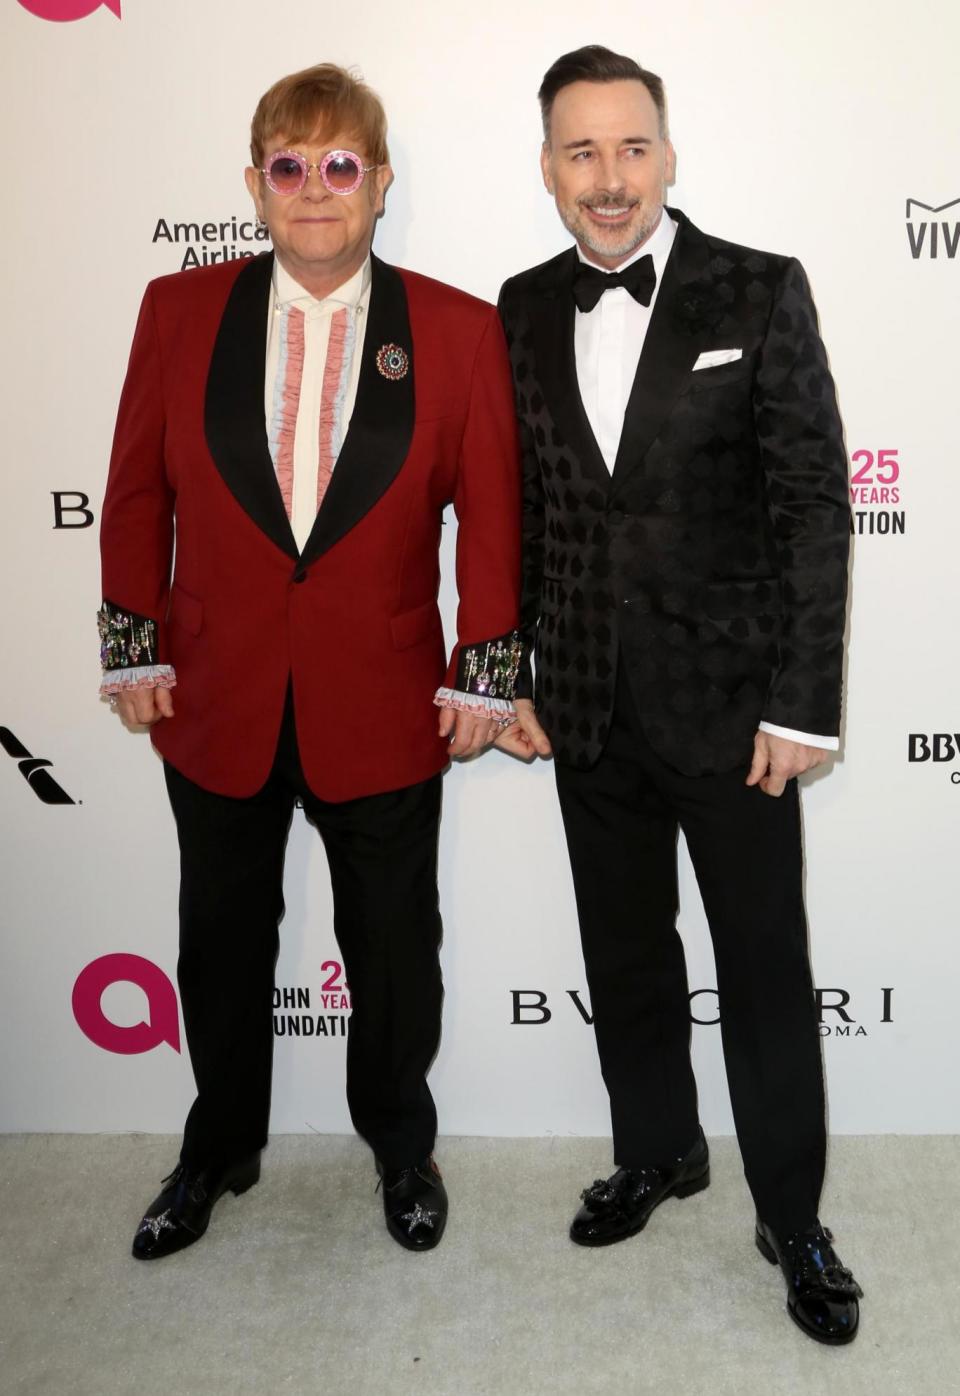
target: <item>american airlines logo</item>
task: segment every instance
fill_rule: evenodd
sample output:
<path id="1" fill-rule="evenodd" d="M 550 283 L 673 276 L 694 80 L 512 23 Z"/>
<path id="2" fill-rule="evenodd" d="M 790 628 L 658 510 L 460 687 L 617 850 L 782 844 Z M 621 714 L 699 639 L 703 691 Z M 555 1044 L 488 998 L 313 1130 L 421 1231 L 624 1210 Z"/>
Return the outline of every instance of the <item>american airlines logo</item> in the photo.
<path id="1" fill-rule="evenodd" d="M 922 257 L 937 258 L 942 255 L 951 260 L 955 258 L 960 246 L 960 197 L 936 206 L 909 197 L 906 202 L 907 230 L 911 255 L 916 260 Z M 938 215 L 948 215 L 941 219 Z"/>
<path id="2" fill-rule="evenodd" d="M 53 764 L 49 759 L 34 757 L 11 731 L 5 727 L 0 727 L 0 745 L 7 754 L 17 761 L 19 770 L 37 797 L 46 805 L 72 805 L 76 802 L 69 795 L 53 778 L 48 769 Z"/>

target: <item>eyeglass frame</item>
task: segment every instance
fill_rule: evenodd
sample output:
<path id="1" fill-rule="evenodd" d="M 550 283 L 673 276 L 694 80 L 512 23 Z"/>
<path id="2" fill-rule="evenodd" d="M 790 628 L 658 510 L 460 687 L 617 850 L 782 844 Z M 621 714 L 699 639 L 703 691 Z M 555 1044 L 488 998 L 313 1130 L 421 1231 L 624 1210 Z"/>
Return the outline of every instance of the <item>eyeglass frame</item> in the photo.
<path id="1" fill-rule="evenodd" d="M 258 172 L 263 175 L 270 189 L 279 197 L 289 197 L 302 191 L 306 186 L 310 171 L 315 168 L 325 189 L 338 196 L 347 196 L 358 191 L 363 185 L 366 174 L 382 167 L 384 162 L 366 167 L 357 152 L 345 149 L 335 149 L 330 151 L 318 162 L 308 162 L 300 152 L 288 148 L 273 152 L 269 158 L 271 163 L 280 158 L 293 159 L 302 170 L 302 180 L 298 188 L 285 191 L 277 188 L 270 178 L 269 167 L 260 168 Z M 355 163 L 359 172 L 357 181 L 350 187 L 343 189 L 333 188 L 325 176 L 328 166 L 336 157 L 346 157 Z"/>

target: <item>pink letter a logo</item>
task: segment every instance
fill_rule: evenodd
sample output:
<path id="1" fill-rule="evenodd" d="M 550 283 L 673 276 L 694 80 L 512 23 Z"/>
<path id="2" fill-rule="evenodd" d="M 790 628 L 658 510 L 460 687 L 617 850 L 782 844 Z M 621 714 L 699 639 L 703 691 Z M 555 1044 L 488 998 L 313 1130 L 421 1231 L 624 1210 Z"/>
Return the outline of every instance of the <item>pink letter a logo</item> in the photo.
<path id="1" fill-rule="evenodd" d="M 38 18 L 58 22 L 74 21 L 87 17 L 102 5 L 109 9 L 117 18 L 121 18 L 121 0 L 19 0 L 20 5 Z"/>
<path id="2" fill-rule="evenodd" d="M 72 1003 L 75 1019 L 86 1036 L 99 1047 L 118 1054 L 131 1055 L 150 1051 L 164 1041 L 180 1052 L 178 1003 L 173 985 L 160 968 L 144 958 L 130 954 L 117 953 L 101 957 L 88 965 L 79 975 L 73 988 Z M 106 988 L 119 981 L 131 982 L 143 990 L 149 1002 L 149 1020 L 132 1026 L 121 1026 L 111 1022 L 103 1013 L 101 999 Z"/>

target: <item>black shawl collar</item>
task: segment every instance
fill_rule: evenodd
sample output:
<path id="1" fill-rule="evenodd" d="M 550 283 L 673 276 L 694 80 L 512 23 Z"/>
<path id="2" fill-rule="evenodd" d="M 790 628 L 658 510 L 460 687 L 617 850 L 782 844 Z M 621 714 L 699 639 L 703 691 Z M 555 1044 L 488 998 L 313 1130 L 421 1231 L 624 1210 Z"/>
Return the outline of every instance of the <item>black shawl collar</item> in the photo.
<path id="1" fill-rule="evenodd" d="M 629 397 L 612 479 L 589 424 L 578 388 L 574 348 L 574 304 L 571 285 L 578 257 L 574 248 L 547 263 L 531 286 L 530 313 L 539 382 L 552 415 L 581 462 L 585 473 L 606 489 L 616 492 L 630 473 L 641 466 L 646 453 L 669 414 L 712 327 L 714 310 L 709 271 L 709 250 L 706 238 L 681 212 L 668 210 L 679 226 L 665 269 Z"/>
<path id="2" fill-rule="evenodd" d="M 355 408 L 329 486 L 302 554 L 298 550 L 285 509 L 268 446 L 264 407 L 264 387 L 267 317 L 272 284 L 273 253 L 251 259 L 238 275 L 227 301 L 212 354 L 206 389 L 205 432 L 212 458 L 223 480 L 242 508 L 281 550 L 299 562 L 299 570 L 315 561 L 362 519 L 392 483 L 408 453 L 414 426 L 413 348 L 404 282 L 396 270 L 373 256 L 369 317 L 366 326 Z M 384 344 L 396 344 L 405 349 L 410 366 L 405 377 L 393 382 L 377 370 L 377 352 Z"/>

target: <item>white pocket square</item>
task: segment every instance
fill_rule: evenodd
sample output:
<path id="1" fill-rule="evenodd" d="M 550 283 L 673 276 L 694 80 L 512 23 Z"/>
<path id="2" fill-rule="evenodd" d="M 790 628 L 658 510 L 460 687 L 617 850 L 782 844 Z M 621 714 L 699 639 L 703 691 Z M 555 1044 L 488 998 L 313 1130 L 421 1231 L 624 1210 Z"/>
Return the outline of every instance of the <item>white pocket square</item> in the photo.
<path id="1" fill-rule="evenodd" d="M 693 371 L 709 368 L 741 359 L 743 352 L 741 348 L 732 348 L 707 351 L 701 353 L 693 367 Z"/>

